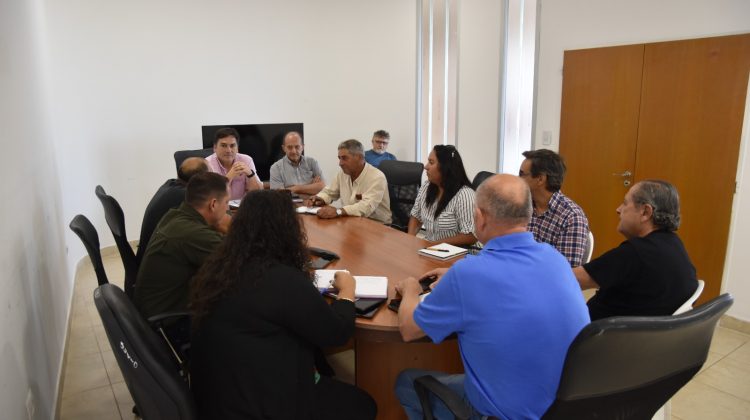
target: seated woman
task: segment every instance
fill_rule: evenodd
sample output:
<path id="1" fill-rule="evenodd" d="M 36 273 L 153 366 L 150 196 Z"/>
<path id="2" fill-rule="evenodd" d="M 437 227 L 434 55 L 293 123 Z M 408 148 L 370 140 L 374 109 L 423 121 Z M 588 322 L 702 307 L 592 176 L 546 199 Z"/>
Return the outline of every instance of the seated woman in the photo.
<path id="1" fill-rule="evenodd" d="M 375 403 L 369 395 L 355 387 L 318 374 L 314 362 L 314 352 L 318 347 L 344 345 L 354 333 L 355 314 L 354 299 L 355 279 L 346 272 L 337 272 L 334 285 L 339 289 L 339 299 L 328 304 L 313 283 L 314 273 L 310 270 L 306 239 L 288 194 L 278 191 L 262 190 L 251 192 L 243 199 L 224 242 L 209 258 L 194 278 L 191 293 L 192 326 L 191 369 L 192 386 L 199 417 L 205 419 L 374 419 L 376 412 Z"/>
<path id="2" fill-rule="evenodd" d="M 460 155 L 455 147 L 450 145 L 436 145 L 428 157 L 428 162 L 424 165 L 428 181 L 420 189 L 411 212 L 408 228 L 408 234 L 416 235 L 420 232 L 420 227 L 424 226 L 426 240 L 436 243 L 446 243 L 467 246 L 475 243 L 473 213 L 474 209 L 475 193 L 467 176 Z"/>

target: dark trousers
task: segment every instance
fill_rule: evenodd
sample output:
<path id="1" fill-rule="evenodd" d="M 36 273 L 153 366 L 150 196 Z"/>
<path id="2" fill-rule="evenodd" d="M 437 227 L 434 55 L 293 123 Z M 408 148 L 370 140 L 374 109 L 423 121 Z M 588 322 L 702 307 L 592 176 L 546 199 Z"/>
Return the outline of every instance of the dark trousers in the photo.
<path id="1" fill-rule="evenodd" d="M 370 420 L 374 419 L 377 413 L 377 407 L 375 402 L 370 395 L 355 386 L 347 384 L 325 376 L 321 376 L 319 381 L 315 386 L 317 411 L 313 417 L 320 420 Z"/>

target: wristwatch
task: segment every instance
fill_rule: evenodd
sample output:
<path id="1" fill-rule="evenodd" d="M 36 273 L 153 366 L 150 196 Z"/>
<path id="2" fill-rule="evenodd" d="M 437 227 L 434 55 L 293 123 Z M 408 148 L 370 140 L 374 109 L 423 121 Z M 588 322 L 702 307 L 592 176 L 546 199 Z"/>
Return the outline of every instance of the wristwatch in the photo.
<path id="1" fill-rule="evenodd" d="M 341 208 L 337 208 L 336 211 L 336 215 L 338 216 L 342 216 L 343 212 Z"/>

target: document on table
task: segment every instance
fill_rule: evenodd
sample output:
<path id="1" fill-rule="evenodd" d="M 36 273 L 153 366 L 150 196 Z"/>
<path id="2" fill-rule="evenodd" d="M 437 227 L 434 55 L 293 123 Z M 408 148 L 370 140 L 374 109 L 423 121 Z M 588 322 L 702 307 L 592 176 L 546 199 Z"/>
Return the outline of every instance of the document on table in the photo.
<path id="1" fill-rule="evenodd" d="M 355 297 L 360 298 L 386 298 L 388 281 L 387 277 L 381 276 L 353 276 L 356 281 Z M 332 291 L 331 285 L 333 282 L 334 276 L 337 271 L 347 271 L 345 270 L 316 270 L 315 275 L 316 285 L 321 292 Z"/>
<path id="2" fill-rule="evenodd" d="M 311 207 L 304 206 L 300 206 L 296 208 L 297 213 L 317 214 L 321 207 L 315 207 L 317 206 Z"/>

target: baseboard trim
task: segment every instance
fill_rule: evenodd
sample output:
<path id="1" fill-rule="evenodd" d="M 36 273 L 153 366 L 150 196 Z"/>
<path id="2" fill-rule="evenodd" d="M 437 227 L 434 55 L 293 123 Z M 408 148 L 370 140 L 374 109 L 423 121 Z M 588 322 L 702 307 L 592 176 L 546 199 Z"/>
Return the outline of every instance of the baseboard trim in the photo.
<path id="1" fill-rule="evenodd" d="M 723 327 L 727 328 L 746 334 L 750 334 L 750 322 L 741 320 L 737 318 L 728 315 L 724 315 L 721 319 L 719 325 Z"/>

